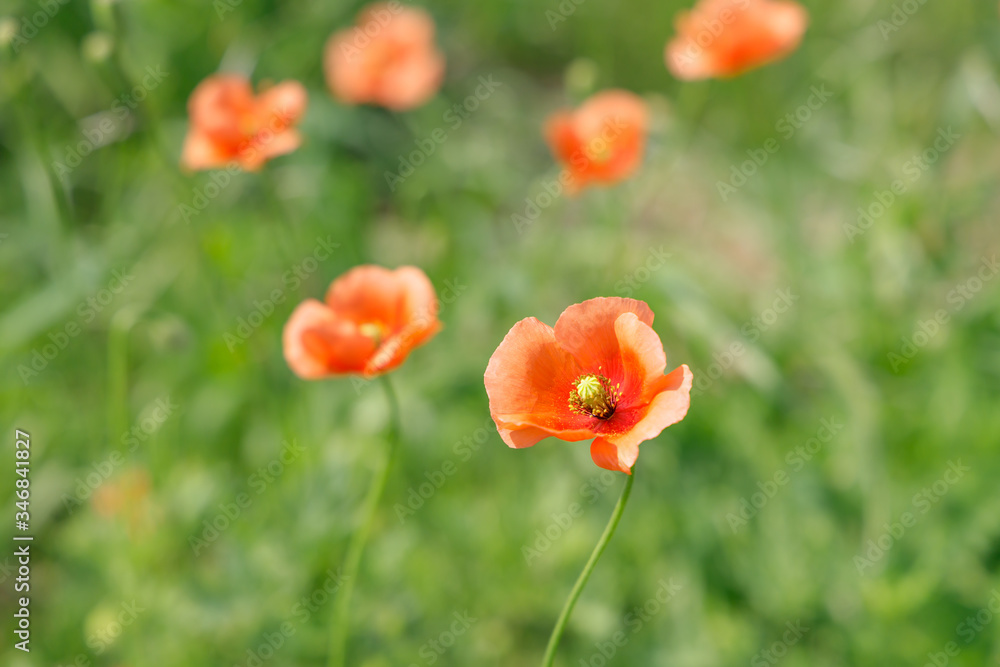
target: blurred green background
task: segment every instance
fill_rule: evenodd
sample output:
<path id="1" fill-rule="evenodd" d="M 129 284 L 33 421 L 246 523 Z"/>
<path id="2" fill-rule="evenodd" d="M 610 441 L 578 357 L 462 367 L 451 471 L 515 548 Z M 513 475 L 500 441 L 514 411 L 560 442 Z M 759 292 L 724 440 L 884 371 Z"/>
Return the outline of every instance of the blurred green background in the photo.
<path id="1" fill-rule="evenodd" d="M 545 441 L 531 450 L 509 450 L 492 428 L 481 374 L 512 323 L 530 315 L 552 324 L 567 305 L 597 296 L 632 296 L 649 302 L 671 366 L 690 364 L 698 384 L 687 418 L 642 447 L 631 505 L 576 609 L 559 653 L 559 665 L 1000 665 L 1000 461 L 1000 281 L 990 262 L 1000 245 L 1000 34 L 996 3 L 807 2 L 812 21 L 801 48 L 786 60 L 732 80 L 683 83 L 666 72 L 662 52 L 681 2 L 429 2 L 448 63 L 447 82 L 431 103 L 407 114 L 340 106 L 324 89 L 320 53 L 329 33 L 351 24 L 360 4 L 243 1 L 8 2 L 0 74 L 0 421 L 4 426 L 4 501 L 13 535 L 14 428 L 31 433 L 32 653 L 13 650 L 14 544 L 0 550 L 3 665 L 324 665 L 332 603 L 327 599 L 383 442 L 388 411 L 378 383 L 298 380 L 281 357 L 281 329 L 293 307 L 357 263 L 414 264 L 427 271 L 443 300 L 444 331 L 391 376 L 402 402 L 404 437 L 354 591 L 349 665 L 536 665 L 566 595 L 604 525 L 624 480 L 594 467 L 586 445 Z M 177 166 L 191 89 L 219 68 L 251 74 L 254 82 L 300 79 L 310 91 L 303 146 L 256 174 L 182 173 Z M 538 197 L 558 174 L 539 131 L 548 113 L 608 86 L 632 89 L 651 104 L 653 125 L 643 168 L 627 183 L 570 197 Z M 384 177 L 439 127 L 448 138 L 394 191 Z M 501 83 L 457 128 L 446 112 L 473 93 L 482 75 Z M 958 135 L 931 159 L 914 162 L 942 133 Z M 741 187 L 719 194 L 735 168 L 753 172 Z M 772 138 L 780 148 L 761 165 L 745 164 Z M 511 216 L 533 214 L 532 202 L 547 204 L 520 230 Z M 337 246 L 324 262 L 313 259 L 320 243 Z M 33 35 L 14 52 L 13 34 Z M 859 206 L 873 215 L 859 227 Z"/>

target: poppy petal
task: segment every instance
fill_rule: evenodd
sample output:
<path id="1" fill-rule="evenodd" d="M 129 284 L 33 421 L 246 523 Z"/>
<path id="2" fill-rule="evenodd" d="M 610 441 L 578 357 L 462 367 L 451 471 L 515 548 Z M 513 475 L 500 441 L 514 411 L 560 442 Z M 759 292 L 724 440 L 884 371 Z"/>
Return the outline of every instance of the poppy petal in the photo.
<path id="1" fill-rule="evenodd" d="M 544 128 L 544 133 L 546 140 L 555 156 L 560 162 L 568 163 L 574 152 L 579 149 L 580 143 L 573 128 L 572 117 L 568 112 L 557 112 L 548 119 Z"/>
<path id="2" fill-rule="evenodd" d="M 586 184 L 586 178 L 584 174 L 570 168 L 573 164 L 572 159 L 574 155 L 582 151 L 581 143 L 573 129 L 572 116 L 565 112 L 557 112 L 548 119 L 545 125 L 543 133 L 552 153 L 558 162 L 566 166 L 560 178 L 566 184 L 567 194 L 576 195 Z"/>
<path id="3" fill-rule="evenodd" d="M 384 80 L 381 82 L 379 96 L 382 102 L 387 108 L 397 111 L 404 111 L 421 105 L 433 97 L 441 85 L 445 68 L 445 61 L 439 54 L 432 53 L 420 58 L 414 57 L 385 74 Z"/>
<path id="4" fill-rule="evenodd" d="M 258 119 L 263 127 L 273 130 L 280 130 L 288 127 L 298 122 L 304 114 L 307 105 L 308 97 L 305 87 L 297 81 L 284 81 L 262 92 L 257 99 L 258 113 L 262 116 Z"/>
<path id="5" fill-rule="evenodd" d="M 361 104 L 372 98 L 370 82 L 365 68 L 359 65 L 358 60 L 361 57 L 357 47 L 353 45 L 355 28 L 336 32 L 328 39 L 324 48 L 324 66 L 325 76 L 328 87 L 338 100 L 346 104 Z"/>
<path id="6" fill-rule="evenodd" d="M 603 438 L 596 438 L 591 445 L 591 456 L 595 463 L 602 468 L 613 471 L 620 471 L 631 475 L 631 469 L 638 457 L 638 445 L 628 449 L 616 445 Z"/>
<path id="7" fill-rule="evenodd" d="M 371 5 L 359 16 L 358 25 L 363 26 L 373 23 L 381 26 L 379 14 L 389 13 L 391 17 L 385 26 L 384 34 L 393 41 L 401 45 L 413 48 L 433 43 L 435 31 L 435 25 L 431 16 L 427 11 L 418 7 L 407 7 L 401 10 L 395 10 L 390 4 Z"/>
<path id="8" fill-rule="evenodd" d="M 621 315 L 614 321 L 614 329 L 618 342 L 622 364 L 622 373 L 621 386 L 624 396 L 633 400 L 642 400 L 643 388 L 655 382 L 663 376 L 666 365 L 666 357 L 661 340 L 654 330 L 647 324 L 641 321 L 635 313 L 629 312 Z"/>
<path id="9" fill-rule="evenodd" d="M 298 148 L 301 144 L 301 135 L 295 130 L 288 129 L 279 133 L 274 134 L 266 141 L 260 141 L 257 147 L 260 153 L 261 157 L 265 159 L 282 155 L 292 152 Z"/>
<path id="10" fill-rule="evenodd" d="M 283 331 L 283 345 L 285 358 L 291 369 L 303 379 L 318 379 L 332 374 L 361 373 L 375 349 L 375 343 L 370 337 L 362 335 L 353 323 L 339 318 L 329 307 L 314 299 L 309 299 L 298 306 L 293 312 Z"/>
<path id="11" fill-rule="evenodd" d="M 594 434 L 591 427 L 598 419 L 570 411 L 568 402 L 573 383 L 581 372 L 576 360 L 558 344 L 553 329 L 535 318 L 527 318 L 514 325 L 492 356 L 485 374 L 485 384 L 490 403 L 490 412 L 501 431 L 530 430 L 517 438 L 509 435 L 503 439 L 510 447 L 530 446 L 544 437 L 540 431 L 568 440 L 586 439 Z"/>
<path id="12" fill-rule="evenodd" d="M 613 297 L 601 297 L 570 306 L 560 316 L 555 326 L 555 335 L 561 347 L 574 356 L 579 364 L 586 372 L 595 373 L 599 370 L 609 378 L 621 378 L 623 374 L 619 342 L 614 323 L 623 313 L 633 312 L 641 322 L 651 326 L 653 321 L 653 313 L 644 302 L 632 299 Z"/>
<path id="13" fill-rule="evenodd" d="M 629 430 L 604 436 L 607 440 L 628 453 L 633 447 L 637 450 L 639 443 L 657 437 L 665 428 L 682 420 L 687 413 L 690 403 L 690 395 L 693 379 L 693 375 L 687 365 L 682 365 L 661 379 L 657 384 L 658 392 L 646 408 L 643 415 Z"/>
<path id="14" fill-rule="evenodd" d="M 335 317 L 330 309 L 315 299 L 309 299 L 297 306 L 283 329 L 283 349 L 285 358 L 290 368 L 302 379 L 317 379 L 329 373 L 324 359 L 318 358 L 307 346 L 304 335 L 306 331 L 335 321 Z"/>
<path id="15" fill-rule="evenodd" d="M 743 29 L 743 36 L 724 41 L 715 54 L 715 66 L 723 76 L 734 76 L 746 71 L 782 59 L 797 48 L 808 23 L 807 15 L 804 8 L 792 2 L 769 2 L 760 4 L 759 10 L 750 14 Z"/>
<path id="16" fill-rule="evenodd" d="M 434 95 L 440 86 L 445 71 L 445 61 L 434 45 L 435 26 L 432 17 L 425 11 L 414 6 L 393 16 L 385 30 L 386 49 L 392 66 L 385 68 L 377 87 L 377 95 L 384 106 L 399 111 L 420 106 Z"/>
<path id="17" fill-rule="evenodd" d="M 503 421 L 494 416 L 494 420 L 502 440 L 511 448 L 525 448 L 533 446 L 545 438 L 554 437 L 567 442 L 575 442 L 594 438 L 594 433 L 587 429 L 567 430 L 550 430 L 527 423 L 516 424 Z"/>
<path id="18" fill-rule="evenodd" d="M 232 155 L 225 151 L 207 135 L 193 126 L 186 135 L 181 154 L 181 164 L 184 168 L 192 171 L 210 169 L 220 166 L 233 159 Z"/>
<path id="19" fill-rule="evenodd" d="M 234 119 L 252 112 L 254 105 L 254 95 L 250 82 L 241 76 L 230 74 L 221 74 L 206 78 L 194 90 L 189 99 L 188 106 L 189 116 L 192 124 L 215 137 L 239 140 L 242 136 Z"/>
<path id="20" fill-rule="evenodd" d="M 431 323 L 416 319 L 397 334 L 391 336 L 382 342 L 378 349 L 365 366 L 364 373 L 365 377 L 372 377 L 392 370 L 402 364 L 413 349 L 421 345 L 439 332 L 444 326 L 435 318 Z"/>
<path id="21" fill-rule="evenodd" d="M 352 269 L 335 280 L 327 291 L 326 303 L 340 315 L 361 324 L 368 322 L 377 323 L 385 327 L 389 335 L 399 333 L 408 325 L 418 321 L 424 329 L 432 328 L 437 321 L 438 304 L 433 286 L 425 274 L 415 267 L 403 267 L 393 270 L 373 265 L 364 265 Z"/>

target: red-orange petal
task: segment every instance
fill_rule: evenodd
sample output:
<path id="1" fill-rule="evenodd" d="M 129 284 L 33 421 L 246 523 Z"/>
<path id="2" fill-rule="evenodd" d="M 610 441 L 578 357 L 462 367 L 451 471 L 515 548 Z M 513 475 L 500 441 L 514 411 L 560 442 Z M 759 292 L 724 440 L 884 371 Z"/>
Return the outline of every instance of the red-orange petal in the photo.
<path id="1" fill-rule="evenodd" d="M 682 365 L 661 379 L 657 384 L 657 393 L 644 409 L 641 418 L 628 431 L 604 436 L 614 445 L 627 451 L 645 441 L 656 437 L 667 427 L 682 420 L 687 413 L 690 403 L 690 395 L 693 379 L 693 375 L 688 366 Z"/>
<path id="2" fill-rule="evenodd" d="M 291 129 L 287 129 L 283 131 L 258 142 L 257 148 L 260 154 L 261 159 L 265 160 L 292 152 L 298 148 L 301 144 L 301 135 L 295 130 Z"/>
<path id="3" fill-rule="evenodd" d="M 376 349 L 373 339 L 361 334 L 354 323 L 341 318 L 327 306 L 314 299 L 308 299 L 298 306 L 293 312 L 283 331 L 283 347 L 286 360 L 292 370 L 302 379 L 317 379 L 337 374 L 363 373 L 365 366 Z"/>
<path id="4" fill-rule="evenodd" d="M 573 127 L 571 114 L 564 111 L 559 111 L 551 115 L 547 120 L 544 127 L 544 135 L 554 156 L 560 162 L 565 164 L 569 162 L 574 153 L 580 149 L 580 142 Z"/>
<path id="5" fill-rule="evenodd" d="M 222 147 L 209 136 L 196 127 L 190 127 L 184 141 L 181 157 L 181 165 L 185 168 L 193 171 L 210 169 L 222 166 L 233 160 L 234 156 Z"/>
<path id="6" fill-rule="evenodd" d="M 651 327 L 654 315 L 646 303 L 637 300 L 617 297 L 599 297 L 568 307 L 557 320 L 554 331 L 560 346 L 575 357 L 582 368 L 591 373 L 597 373 L 598 367 L 607 364 L 612 366 L 602 369 L 610 379 L 612 373 L 620 377 L 623 373 L 620 360 L 620 346 L 614 323 L 623 314 L 631 312 L 644 324 Z"/>
<path id="7" fill-rule="evenodd" d="M 628 450 L 620 448 L 603 438 L 596 438 L 591 444 L 591 456 L 596 465 L 607 470 L 624 472 L 631 475 L 631 469 L 638 455 L 638 447 L 636 446 Z"/>
<path id="8" fill-rule="evenodd" d="M 644 389 L 662 377 L 666 366 L 666 357 L 661 340 L 649 324 L 640 320 L 637 314 L 630 311 L 621 315 L 615 320 L 614 329 L 618 342 L 622 366 L 622 377 L 621 384 L 623 391 L 630 393 L 638 388 L 638 399 L 643 400 Z"/>
<path id="9" fill-rule="evenodd" d="M 257 99 L 258 126 L 275 132 L 279 132 L 298 122 L 305 113 L 308 97 L 305 87 L 297 81 L 284 81 L 261 92 Z"/>
<path id="10" fill-rule="evenodd" d="M 684 365 L 662 378 L 656 385 L 659 392 L 647 406 L 633 410 L 635 422 L 628 430 L 615 434 L 603 434 L 594 440 L 591 447 L 591 455 L 597 465 L 608 470 L 625 472 L 629 474 L 638 456 L 640 443 L 656 437 L 667 427 L 682 420 L 688 411 L 693 376 L 688 367 Z"/>
<path id="11" fill-rule="evenodd" d="M 575 359 L 558 344 L 553 329 L 533 317 L 524 319 L 514 325 L 490 359 L 484 378 L 492 416 L 505 443 L 512 447 L 527 447 L 550 435 L 569 441 L 581 440 L 593 437 L 593 432 L 589 427 L 594 418 L 571 412 L 568 405 L 569 395 L 581 371 Z"/>
<path id="12" fill-rule="evenodd" d="M 237 142 L 244 134 L 238 123 L 244 116 L 252 117 L 255 105 L 253 90 L 249 81 L 244 77 L 233 74 L 218 74 L 207 78 L 199 83 L 189 98 L 188 109 L 191 123 L 217 138 Z"/>
<path id="13" fill-rule="evenodd" d="M 444 57 L 434 51 L 418 57 L 411 58 L 385 74 L 384 79 L 379 88 L 378 99 L 382 105 L 395 111 L 403 111 L 421 106 L 433 97 L 440 87 L 445 71 Z"/>
<path id="14" fill-rule="evenodd" d="M 553 155 L 559 163 L 566 167 L 561 178 L 566 183 L 566 193 L 571 196 L 576 195 L 586 184 L 586 179 L 570 168 L 573 156 L 583 151 L 582 145 L 573 128 L 572 117 L 568 112 L 556 112 L 549 117 L 545 124 L 543 133 Z"/>
<path id="15" fill-rule="evenodd" d="M 422 328 L 433 328 L 437 322 L 438 302 L 432 283 L 419 268 L 406 266 L 393 270 L 374 265 L 362 265 L 352 269 L 336 279 L 330 286 L 326 295 L 326 303 L 340 315 L 361 324 L 370 323 L 378 324 L 384 327 L 387 335 L 399 333 L 408 325 L 416 323 Z"/>
<path id="16" fill-rule="evenodd" d="M 372 377 L 383 374 L 396 368 L 403 363 L 411 351 L 431 338 L 444 327 L 436 318 L 431 321 L 414 320 L 405 326 L 402 330 L 382 341 L 378 348 L 366 364 L 363 374 L 367 377 Z"/>

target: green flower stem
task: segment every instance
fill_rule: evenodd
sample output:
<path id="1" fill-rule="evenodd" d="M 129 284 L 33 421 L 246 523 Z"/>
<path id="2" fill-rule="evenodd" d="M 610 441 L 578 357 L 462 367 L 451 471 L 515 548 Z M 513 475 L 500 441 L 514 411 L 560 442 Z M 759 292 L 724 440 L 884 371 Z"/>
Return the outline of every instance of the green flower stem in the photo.
<path id="1" fill-rule="evenodd" d="M 541 667 L 550 667 L 553 663 L 563 632 L 575 605 L 600 557 L 610 541 L 618 525 L 631 492 L 635 477 L 634 473 L 627 477 L 623 490 L 606 527 L 590 557 L 576 581 L 565 603 L 550 637 Z"/>
<path id="2" fill-rule="evenodd" d="M 343 568 L 343 584 L 341 592 L 336 601 L 331 627 L 328 663 L 329 667 L 343 667 L 345 663 L 346 644 L 349 628 L 351 595 L 360 565 L 362 555 L 367 542 L 380 500 L 387 482 L 390 467 L 400 436 L 400 411 L 397 397 L 388 376 L 383 376 L 382 380 L 390 410 L 390 430 L 386 448 L 378 469 L 376 471 L 364 503 L 362 523 L 354 533 L 348 548 Z"/>

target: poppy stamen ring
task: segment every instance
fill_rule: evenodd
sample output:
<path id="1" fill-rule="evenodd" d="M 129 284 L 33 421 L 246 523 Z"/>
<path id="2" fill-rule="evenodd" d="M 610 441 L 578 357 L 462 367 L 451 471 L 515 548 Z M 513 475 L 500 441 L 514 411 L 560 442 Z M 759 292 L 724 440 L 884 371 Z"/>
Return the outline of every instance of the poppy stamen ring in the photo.
<path id="1" fill-rule="evenodd" d="M 573 383 L 573 388 L 569 394 L 569 408 L 575 413 L 588 415 L 603 420 L 609 419 L 614 413 L 620 398 L 620 386 L 611 384 L 610 380 L 602 375 L 589 374 L 578 377 Z"/>

